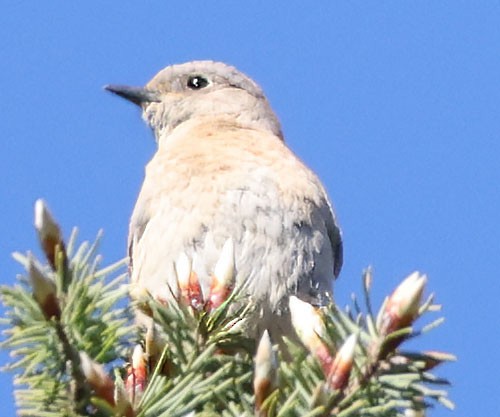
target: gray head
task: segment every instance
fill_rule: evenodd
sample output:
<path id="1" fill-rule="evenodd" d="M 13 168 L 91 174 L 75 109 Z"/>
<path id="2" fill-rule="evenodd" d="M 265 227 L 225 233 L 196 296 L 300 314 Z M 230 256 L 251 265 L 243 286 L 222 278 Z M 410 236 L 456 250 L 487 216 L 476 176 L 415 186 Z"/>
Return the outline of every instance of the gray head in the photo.
<path id="1" fill-rule="evenodd" d="M 270 131 L 281 138 L 282 134 L 279 122 L 271 108 L 260 87 L 251 79 L 233 67 L 220 62 L 206 61 L 195 61 L 182 64 L 169 66 L 162 70 L 144 87 L 134 87 L 110 85 L 106 89 L 140 106 L 143 110 L 143 117 L 152 128 L 158 141 L 182 123 L 199 118 L 230 118 L 244 127 L 265 129 Z"/>

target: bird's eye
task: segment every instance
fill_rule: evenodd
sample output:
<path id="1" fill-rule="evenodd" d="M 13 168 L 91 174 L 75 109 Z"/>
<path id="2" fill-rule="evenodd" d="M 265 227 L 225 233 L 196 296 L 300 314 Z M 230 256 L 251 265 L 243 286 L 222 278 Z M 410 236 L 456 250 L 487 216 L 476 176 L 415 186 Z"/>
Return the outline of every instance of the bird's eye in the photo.
<path id="1" fill-rule="evenodd" d="M 195 76 L 190 76 L 187 81 L 187 87 L 193 90 L 197 90 L 201 89 L 205 87 L 209 84 L 208 80 L 201 76 L 197 75 Z"/>

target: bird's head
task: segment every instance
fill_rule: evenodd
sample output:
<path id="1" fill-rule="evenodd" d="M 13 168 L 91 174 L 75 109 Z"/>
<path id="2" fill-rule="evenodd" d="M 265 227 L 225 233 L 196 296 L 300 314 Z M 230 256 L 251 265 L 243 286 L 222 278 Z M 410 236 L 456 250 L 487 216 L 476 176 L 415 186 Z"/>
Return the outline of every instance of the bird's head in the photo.
<path id="1" fill-rule="evenodd" d="M 272 110 L 260 87 L 250 78 L 233 67 L 220 62 L 206 61 L 194 61 L 182 64 L 169 66 L 160 71 L 145 87 L 133 87 L 118 85 L 109 85 L 104 87 L 109 91 L 118 95 L 141 107 L 143 111 L 143 117 L 153 130 L 158 141 L 178 126 L 187 121 L 204 118 L 208 120 L 212 119 L 225 118 L 232 120 L 244 127 L 269 130 L 277 136 L 282 137 L 280 123 Z"/>

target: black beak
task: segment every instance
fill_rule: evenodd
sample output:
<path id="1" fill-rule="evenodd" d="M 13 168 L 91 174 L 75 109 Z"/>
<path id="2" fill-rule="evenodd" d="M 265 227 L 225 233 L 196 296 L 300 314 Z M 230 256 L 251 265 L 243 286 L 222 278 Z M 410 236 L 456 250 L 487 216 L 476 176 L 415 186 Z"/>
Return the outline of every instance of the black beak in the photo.
<path id="1" fill-rule="evenodd" d="M 135 87 L 120 85 L 107 85 L 103 88 L 139 106 L 146 103 L 155 102 L 159 102 L 161 101 L 158 93 L 154 91 L 141 87 Z"/>

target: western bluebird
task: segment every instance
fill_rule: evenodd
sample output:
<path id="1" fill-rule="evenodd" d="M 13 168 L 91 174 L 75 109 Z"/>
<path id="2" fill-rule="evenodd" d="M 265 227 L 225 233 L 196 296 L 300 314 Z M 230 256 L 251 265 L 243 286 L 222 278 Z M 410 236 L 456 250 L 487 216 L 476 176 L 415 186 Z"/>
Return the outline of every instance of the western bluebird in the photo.
<path id="1" fill-rule="evenodd" d="M 285 144 L 280 124 L 260 87 L 251 79 L 236 69 L 223 63 L 210 61 L 195 61 L 168 67 L 159 72 L 144 88 L 110 85 L 106 89 L 140 106 L 145 120 L 153 130 L 158 146 L 157 152 L 147 166 L 144 181 L 130 221 L 129 250 L 132 283 L 146 289 L 155 297 L 168 300 L 172 296 L 169 287 L 176 287 L 175 261 L 183 254 L 190 258 L 203 289 L 207 287 L 222 248 L 229 237 L 233 240 L 236 284 L 243 284 L 246 292 L 260 308 L 260 317 L 254 322 L 259 329 L 267 328 L 277 337 L 290 333 L 288 296 L 295 295 L 318 306 L 331 300 L 333 279 L 338 275 L 342 264 L 342 243 L 340 229 L 324 188 L 317 176 L 302 163 Z"/>

